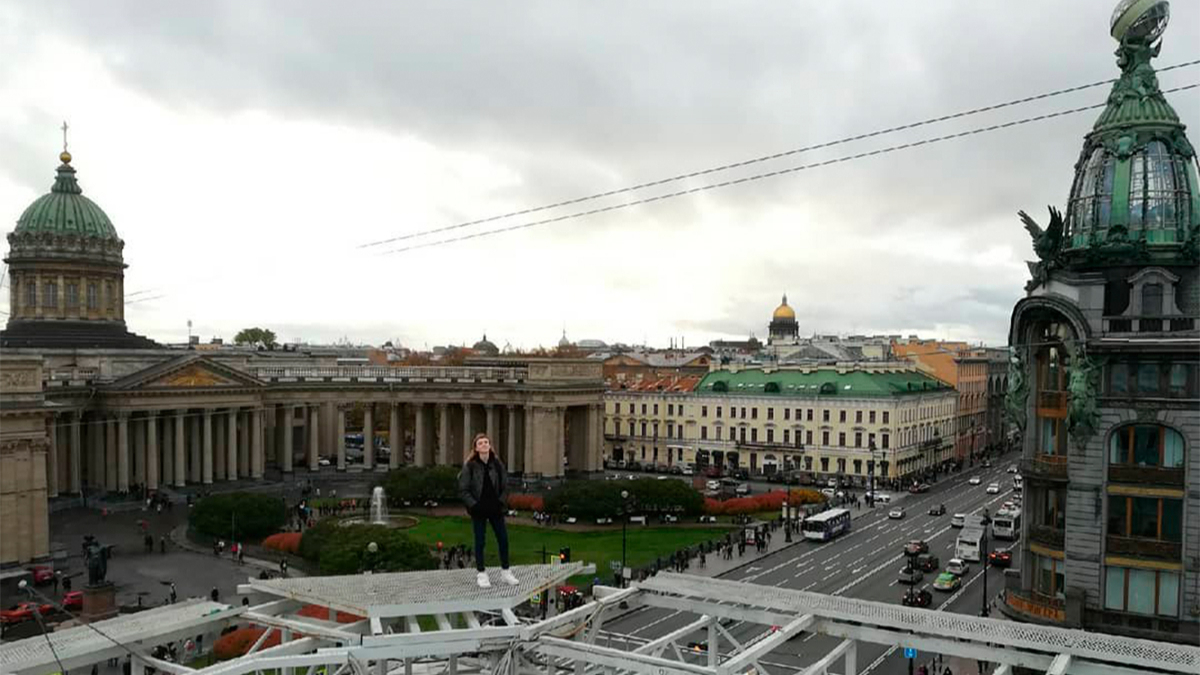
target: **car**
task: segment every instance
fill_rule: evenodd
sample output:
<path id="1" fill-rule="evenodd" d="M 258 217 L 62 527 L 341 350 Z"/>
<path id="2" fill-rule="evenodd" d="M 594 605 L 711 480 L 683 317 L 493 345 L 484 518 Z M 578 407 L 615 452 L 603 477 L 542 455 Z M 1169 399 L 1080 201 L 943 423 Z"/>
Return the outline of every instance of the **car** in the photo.
<path id="1" fill-rule="evenodd" d="M 916 539 L 915 540 L 911 540 L 905 545 L 904 550 L 906 555 L 914 556 L 923 553 L 927 553 L 929 549 L 928 543 L 924 540 Z"/>
<path id="2" fill-rule="evenodd" d="M 1011 567 L 1012 561 L 1012 555 L 1010 551 L 1001 549 L 995 549 L 989 555 L 989 564 L 995 567 L 1006 568 Z"/>
<path id="3" fill-rule="evenodd" d="M 618 480 L 621 478 L 620 474 L 610 474 L 605 476 L 605 480 Z"/>
<path id="4" fill-rule="evenodd" d="M 1019 471 L 1016 465 L 1010 465 L 1007 469 L 1007 473 L 1010 474 L 1015 474 Z"/>
<path id="5" fill-rule="evenodd" d="M 905 566 L 899 570 L 897 582 L 911 585 L 919 583 L 923 580 L 924 576 L 923 572 L 919 568 L 912 566 Z"/>
<path id="6" fill-rule="evenodd" d="M 832 488 L 836 488 L 838 487 L 838 483 L 836 479 L 832 478 L 831 478 L 827 480 L 827 487 Z"/>
<path id="7" fill-rule="evenodd" d="M 67 593 L 63 597 L 62 604 L 65 609 L 70 610 L 81 610 L 83 602 L 83 591 L 72 591 Z"/>
<path id="8" fill-rule="evenodd" d="M 670 476 L 665 475 L 661 475 L 656 477 L 656 480 L 662 481 L 665 480 L 670 480 Z"/>
<path id="9" fill-rule="evenodd" d="M 1000 491 L 1000 487 L 998 483 L 990 483 L 985 490 L 989 494 L 998 494 Z"/>
<path id="10" fill-rule="evenodd" d="M 902 597 L 902 603 L 904 606 L 917 607 L 929 607 L 932 602 L 932 594 L 928 591 L 923 589 L 909 588 Z"/>
<path id="11" fill-rule="evenodd" d="M 39 565 L 28 568 L 32 574 L 35 585 L 42 585 L 51 583 L 55 575 L 54 571 L 51 567 L 43 565 Z"/>
<path id="12" fill-rule="evenodd" d="M 928 515 L 933 516 L 940 516 L 946 514 L 946 509 L 944 504 L 939 504 L 931 507 L 928 512 Z"/>
<path id="13" fill-rule="evenodd" d="M 920 483 L 918 484 L 914 484 L 909 488 L 909 492 L 913 494 L 919 494 L 928 492 L 932 487 L 927 483 Z"/>
<path id="14" fill-rule="evenodd" d="M 828 498 L 833 498 L 837 492 L 832 488 L 824 488 L 819 491 Z"/>
<path id="15" fill-rule="evenodd" d="M 959 589 L 962 583 L 960 577 L 950 572 L 944 572 L 939 574 L 933 583 L 933 587 L 937 590 L 942 591 L 953 591 Z"/>
<path id="16" fill-rule="evenodd" d="M 982 479 L 978 476 L 972 476 L 968 481 L 969 485 L 975 486 L 982 484 Z"/>
<path id="17" fill-rule="evenodd" d="M 914 561 L 915 566 L 925 572 L 932 572 L 937 570 L 940 566 L 940 562 L 938 557 L 928 553 L 924 553 L 917 556 Z"/>
<path id="18" fill-rule="evenodd" d="M 689 476 L 693 476 L 695 473 L 695 469 L 689 466 L 682 469 L 682 475 Z"/>
<path id="19" fill-rule="evenodd" d="M 982 464 L 983 468 L 991 468 L 992 464 L 990 460 L 985 459 Z"/>
<path id="20" fill-rule="evenodd" d="M 873 498 L 876 503 L 885 504 L 889 504 L 891 499 L 890 494 L 886 493 L 875 492 Z"/>
<path id="21" fill-rule="evenodd" d="M 955 513 L 952 517 L 951 522 L 951 526 L 955 528 L 962 528 L 965 526 L 965 522 L 966 514 L 960 513 Z"/>
<path id="22" fill-rule="evenodd" d="M 1018 508 L 1015 502 L 1011 500 L 1005 502 L 1001 505 L 1000 512 L 1008 511 L 1010 512 L 1015 510 Z"/>
<path id="23" fill-rule="evenodd" d="M 966 576 L 969 572 L 969 565 L 963 560 L 959 558 L 951 558 L 946 567 L 946 572 L 959 576 Z"/>
<path id="24" fill-rule="evenodd" d="M 735 494 L 742 496 L 748 495 L 750 492 L 750 486 L 746 484 L 739 484 L 735 489 Z"/>
<path id="25" fill-rule="evenodd" d="M 5 624 L 16 624 L 33 619 L 35 612 L 42 615 L 50 613 L 53 609 L 51 605 L 47 604 L 39 604 L 31 602 L 20 602 L 5 610 L 0 610 L 0 623 Z"/>
<path id="26" fill-rule="evenodd" d="M 332 463 L 329 458 L 325 457 L 318 457 L 318 465 L 324 467 L 331 466 Z"/>
<path id="27" fill-rule="evenodd" d="M 905 509 L 902 507 L 897 507 L 890 510 L 888 514 L 888 519 L 902 519 L 905 517 L 906 513 Z"/>
<path id="28" fill-rule="evenodd" d="M 669 473 L 673 475 L 683 475 L 683 468 L 678 465 L 672 465 L 669 470 Z"/>

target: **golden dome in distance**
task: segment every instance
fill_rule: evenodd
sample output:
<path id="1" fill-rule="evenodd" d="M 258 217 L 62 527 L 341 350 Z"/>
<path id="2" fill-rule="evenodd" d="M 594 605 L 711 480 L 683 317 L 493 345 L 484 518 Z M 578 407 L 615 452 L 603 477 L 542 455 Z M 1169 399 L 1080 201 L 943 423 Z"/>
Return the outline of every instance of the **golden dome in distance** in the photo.
<path id="1" fill-rule="evenodd" d="M 775 309 L 772 318 L 775 320 L 789 320 L 794 321 L 796 317 L 795 311 L 788 305 L 786 294 L 783 295 L 781 306 Z"/>

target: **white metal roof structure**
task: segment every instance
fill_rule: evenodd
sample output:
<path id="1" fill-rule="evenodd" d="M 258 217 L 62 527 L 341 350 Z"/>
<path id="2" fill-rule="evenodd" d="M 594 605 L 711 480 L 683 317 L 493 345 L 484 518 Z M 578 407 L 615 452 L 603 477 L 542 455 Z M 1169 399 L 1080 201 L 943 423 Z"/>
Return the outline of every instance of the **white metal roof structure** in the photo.
<path id="1" fill-rule="evenodd" d="M 478 590 L 471 570 L 249 582 L 239 589 L 256 597 L 273 596 L 237 615 L 216 613 L 214 620 L 252 623 L 269 628 L 245 656 L 197 670 L 140 657 L 133 665 L 136 674 L 150 664 L 164 672 L 231 675 L 263 672 L 323 672 L 329 675 L 408 674 L 434 663 L 439 671 L 455 675 L 463 659 L 494 675 L 585 675 L 617 672 L 650 675 L 781 675 L 764 657 L 804 631 L 842 638 L 838 646 L 804 669 L 805 675 L 858 672 L 857 645 L 861 642 L 906 647 L 995 663 L 997 675 L 1005 675 L 1020 666 L 1058 675 L 1200 674 L 1200 648 L 964 615 L 681 574 L 662 573 L 629 589 L 600 588 L 597 600 L 545 620 L 520 621 L 513 610 L 531 596 L 591 567 L 577 564 L 513 568 L 522 584 Z M 618 611 L 655 606 L 693 615 L 691 621 L 665 635 L 618 649 L 597 643 L 605 621 Z M 366 618 L 346 625 L 294 615 L 303 602 L 350 612 Z M 171 607 L 156 616 L 155 635 L 170 636 L 195 620 L 195 612 L 170 615 Z M 756 638 L 739 642 L 722 623 L 726 618 L 764 626 Z M 24 664 L 47 664 L 32 638 L 7 646 L 11 654 L 30 654 Z M 9 660 L 0 660 L 0 671 L 26 674 L 52 672 Z M 686 647 L 687 637 L 704 630 L 707 648 L 700 653 Z M 279 646 L 260 648 L 275 630 L 282 637 Z M 135 648 L 150 650 L 153 639 L 140 639 Z M 93 662 L 107 657 L 97 642 Z"/>
<path id="2" fill-rule="evenodd" d="M 54 652 L 67 670 L 82 668 L 111 658 L 124 657 L 127 653 L 125 646 L 149 652 L 154 646 L 196 635 L 202 627 L 230 623 L 247 609 L 210 601 L 194 599 L 133 614 L 123 615 L 100 621 L 89 626 L 81 625 L 53 632 L 48 636 L 41 636 L 0 644 L 0 673 L 40 675 L 59 671 Z"/>

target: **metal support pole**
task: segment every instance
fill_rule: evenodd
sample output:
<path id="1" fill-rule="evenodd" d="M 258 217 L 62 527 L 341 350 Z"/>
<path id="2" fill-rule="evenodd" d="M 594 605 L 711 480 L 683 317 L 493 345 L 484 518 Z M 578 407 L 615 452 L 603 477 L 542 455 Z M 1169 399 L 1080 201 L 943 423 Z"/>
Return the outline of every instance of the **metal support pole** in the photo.
<path id="1" fill-rule="evenodd" d="M 715 669 L 718 665 L 719 654 L 718 637 L 718 624 L 719 618 L 714 616 L 710 621 L 708 625 L 707 654 L 707 661 L 709 669 Z"/>

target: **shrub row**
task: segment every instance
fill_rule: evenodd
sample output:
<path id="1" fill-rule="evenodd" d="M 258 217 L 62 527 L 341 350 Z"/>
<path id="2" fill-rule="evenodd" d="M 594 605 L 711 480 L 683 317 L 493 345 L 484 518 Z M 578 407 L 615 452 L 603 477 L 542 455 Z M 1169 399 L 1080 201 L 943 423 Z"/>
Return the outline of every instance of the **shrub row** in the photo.
<path id="1" fill-rule="evenodd" d="M 269 536 L 262 541 L 262 547 L 284 553 L 298 554 L 302 538 L 302 534 L 298 532 L 285 532 L 273 534 Z"/>
<path id="2" fill-rule="evenodd" d="M 540 495 L 532 494 L 515 494 L 509 496 L 508 501 L 509 508 L 521 511 L 543 511 L 545 508 L 544 498 Z"/>
<path id="3" fill-rule="evenodd" d="M 584 520 L 619 517 L 624 507 L 632 514 L 647 514 L 670 513 L 686 516 L 698 515 L 703 509 L 704 503 L 701 495 L 685 483 L 675 480 L 657 480 L 653 478 L 645 478 L 632 481 L 569 481 L 547 492 L 544 497 L 544 511 L 565 517 L 574 517 Z M 622 497 L 623 490 L 629 494 L 627 498 Z"/>
<path id="4" fill-rule="evenodd" d="M 792 505 L 819 504 L 825 501 L 825 496 L 815 490 L 803 489 L 795 489 L 788 491 L 774 491 L 757 495 L 719 501 L 711 498 L 705 499 L 704 512 L 710 515 L 739 515 L 750 514 L 768 511 L 782 511 L 782 506 L 785 501 Z"/>
<path id="5" fill-rule="evenodd" d="M 429 500 L 441 502 L 459 502 L 457 478 L 460 467 L 450 466 L 438 466 L 436 467 L 406 467 L 389 472 L 382 482 L 389 504 L 399 507 L 405 500 L 417 506 Z"/>
<path id="6" fill-rule="evenodd" d="M 285 511 L 283 502 L 277 497 L 263 494 L 239 492 L 206 496 L 194 505 L 189 515 L 189 523 L 196 532 L 211 537 L 228 538 L 232 541 L 249 540 L 259 540 L 279 531 L 285 523 Z"/>

